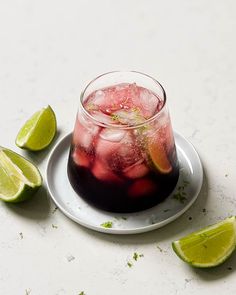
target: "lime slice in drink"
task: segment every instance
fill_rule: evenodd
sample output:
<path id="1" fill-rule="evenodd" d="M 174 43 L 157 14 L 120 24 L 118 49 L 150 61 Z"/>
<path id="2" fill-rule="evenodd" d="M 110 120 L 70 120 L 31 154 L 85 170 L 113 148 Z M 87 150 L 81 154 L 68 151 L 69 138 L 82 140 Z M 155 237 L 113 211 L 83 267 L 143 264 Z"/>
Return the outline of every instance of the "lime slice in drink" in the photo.
<path id="1" fill-rule="evenodd" d="M 54 112 L 50 106 L 42 109 L 34 114 L 24 125 L 19 132 L 16 139 L 16 145 L 21 148 L 33 151 L 38 151 L 43 149 L 47 147 L 52 141 L 56 133 L 57 129 L 56 117 Z"/>
<path id="2" fill-rule="evenodd" d="M 42 183 L 42 178 L 38 169 L 30 162 L 21 156 L 11 150 L 0 147 L 0 199 L 6 202 L 10 202 L 14 203 L 23 201 L 30 198 L 38 189 Z"/>
<path id="3" fill-rule="evenodd" d="M 183 260 L 191 265 L 195 267 L 204 268 L 213 267 L 218 265 L 224 262 L 232 253 L 235 249 L 236 245 L 236 217 L 230 217 L 221 222 L 214 225 L 209 226 L 201 230 L 192 233 L 184 237 L 179 240 L 172 243 L 172 246 L 176 254 Z"/>
<path id="4" fill-rule="evenodd" d="M 172 167 L 168 159 L 167 154 L 163 145 L 161 142 L 151 140 L 148 144 L 148 149 L 151 160 L 154 165 L 161 173 L 166 174 L 172 171 Z"/>

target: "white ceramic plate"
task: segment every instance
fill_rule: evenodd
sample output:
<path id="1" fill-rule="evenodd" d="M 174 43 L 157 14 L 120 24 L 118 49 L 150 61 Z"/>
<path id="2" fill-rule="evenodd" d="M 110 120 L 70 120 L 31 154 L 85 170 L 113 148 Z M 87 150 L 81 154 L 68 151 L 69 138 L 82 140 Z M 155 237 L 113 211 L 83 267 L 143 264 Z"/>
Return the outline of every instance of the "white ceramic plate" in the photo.
<path id="1" fill-rule="evenodd" d="M 67 164 L 69 151 L 71 140 L 71 133 L 62 138 L 52 151 L 49 157 L 46 174 L 48 189 L 51 197 L 59 209 L 67 216 L 79 224 L 91 229 L 101 232 L 113 234 L 132 234 L 150 231 L 161 227 L 173 221 L 184 213 L 195 201 L 201 189 L 203 177 L 203 171 L 200 159 L 192 144 L 179 134 L 175 132 L 175 140 L 177 149 L 177 153 L 180 164 L 180 176 L 175 189 L 163 202 L 155 206 L 150 209 L 135 213 L 130 213 L 122 214 L 106 212 L 92 207 L 76 194 L 69 182 L 67 174 Z M 108 221 L 112 221 L 112 228 L 104 228 L 101 224 Z M 185 193 L 180 194 L 186 198 L 182 200 L 178 200 L 178 193 L 181 188 Z"/>

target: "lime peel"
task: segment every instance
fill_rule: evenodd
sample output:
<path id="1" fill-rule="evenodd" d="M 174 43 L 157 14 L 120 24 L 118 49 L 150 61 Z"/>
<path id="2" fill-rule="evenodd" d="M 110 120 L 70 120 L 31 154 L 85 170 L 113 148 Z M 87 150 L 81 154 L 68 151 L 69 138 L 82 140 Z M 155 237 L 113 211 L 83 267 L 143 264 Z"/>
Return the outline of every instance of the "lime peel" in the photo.
<path id="1" fill-rule="evenodd" d="M 216 224 L 207 227 L 198 231 L 192 233 L 188 235 L 177 241 L 174 241 L 172 244 L 173 249 L 178 256 L 184 261 L 192 266 L 202 268 L 207 268 L 217 266 L 223 263 L 232 253 L 235 249 L 236 245 L 236 217 L 230 217 Z"/>
<path id="2" fill-rule="evenodd" d="M 21 156 L 11 150 L 0 147 L 0 199 L 6 202 L 20 202 L 30 198 L 38 189 L 42 184 L 42 178 L 40 173 L 38 169 L 30 162 Z"/>
<path id="3" fill-rule="evenodd" d="M 0 161 L 2 169 L 4 169 L 5 172 L 11 179 L 14 175 L 14 177 L 28 185 L 34 187 L 35 185 L 31 182 L 24 176 L 22 171 L 10 160 L 4 152 L 2 148 L 0 148 Z"/>
<path id="4" fill-rule="evenodd" d="M 16 145 L 21 148 L 26 149 L 33 151 L 39 151 L 47 147 L 52 141 L 56 135 L 57 127 L 56 117 L 54 112 L 50 106 L 48 106 L 38 111 L 29 119 L 26 122 L 20 130 L 16 138 Z"/>
<path id="5" fill-rule="evenodd" d="M 44 109 L 38 111 L 28 120 L 27 121 L 21 129 L 17 136 L 16 143 L 19 147 L 24 146 L 24 145 L 28 140 L 36 126 L 39 119 Z"/>

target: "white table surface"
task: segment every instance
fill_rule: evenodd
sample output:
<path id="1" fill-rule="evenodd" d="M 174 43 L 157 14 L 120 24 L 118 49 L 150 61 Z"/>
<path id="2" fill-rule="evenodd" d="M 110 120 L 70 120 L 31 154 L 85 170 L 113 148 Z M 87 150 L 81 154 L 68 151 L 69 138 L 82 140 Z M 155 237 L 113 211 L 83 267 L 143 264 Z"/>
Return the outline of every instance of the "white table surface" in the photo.
<path id="1" fill-rule="evenodd" d="M 132 236 L 116 236 L 101 234 L 83 228 L 67 218 L 59 210 L 53 212 L 55 207 L 44 188 L 29 202 L 17 205 L 0 204 L 0 295 L 77 295 L 83 290 L 86 295 L 175 294 L 212 294 L 217 291 L 232 295 L 236 288 L 236 255 L 232 256 L 227 262 L 218 268 L 209 270 L 193 269 L 177 258 L 171 248 L 171 241 L 197 229 L 236 213 L 236 138 L 235 134 L 236 124 L 235 108 L 236 78 L 236 20 L 235 16 L 236 2 L 232 0 L 164 1 L 127 0 L 117 1 L 54 1 L 10 0 L 0 2 L 0 145 L 10 148 L 34 160 L 44 176 L 48 151 L 37 154 L 28 154 L 18 149 L 14 144 L 16 134 L 26 119 L 43 106 L 50 104 L 56 112 L 59 128 L 59 138 L 72 130 L 80 92 L 85 84 L 100 73 L 117 69 L 133 69 L 147 73 L 157 78 L 166 89 L 174 128 L 194 144 L 202 159 L 205 171 L 205 179 L 201 194 L 191 209 L 176 221 L 161 229 L 149 233 Z M 135 251 L 144 254 L 130 269 L 126 264 Z"/>

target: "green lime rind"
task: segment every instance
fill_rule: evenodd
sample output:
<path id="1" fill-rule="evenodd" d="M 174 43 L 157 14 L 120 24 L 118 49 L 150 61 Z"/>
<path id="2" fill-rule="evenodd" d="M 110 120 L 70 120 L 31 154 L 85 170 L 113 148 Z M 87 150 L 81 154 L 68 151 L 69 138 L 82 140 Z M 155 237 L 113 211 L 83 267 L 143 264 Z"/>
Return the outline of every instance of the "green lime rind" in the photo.
<path id="1" fill-rule="evenodd" d="M 38 191 L 39 187 L 31 187 L 25 184 L 21 187 L 21 188 L 15 195 L 8 197 L 4 196 L 0 194 L 0 200 L 5 201 L 3 202 L 13 203 L 17 203 L 25 201 L 29 199 Z"/>
<path id="2" fill-rule="evenodd" d="M 37 167 L 32 163 L 16 153 L 6 148 L 0 147 L 0 198 L 2 201 L 15 203 L 17 202 L 21 202 L 28 199 L 33 196 L 42 184 L 42 178 L 40 173 Z"/>
<path id="3" fill-rule="evenodd" d="M 15 142 L 17 146 L 23 149 L 34 151 L 40 151 L 46 148 L 50 145 L 54 138 L 56 134 L 57 130 L 57 123 L 55 114 L 51 107 L 47 105 L 47 107 L 42 109 L 34 114 L 23 126 L 20 130 L 16 138 Z"/>
<path id="4" fill-rule="evenodd" d="M 30 183 L 32 187 L 41 186 L 43 180 L 39 170 L 32 162 L 20 155 L 16 153 L 9 149 L 0 147 L 0 151 L 3 151 L 6 156 L 10 159 L 12 163 L 18 167 L 26 178 Z"/>
<path id="5" fill-rule="evenodd" d="M 29 136 L 30 136 L 32 131 L 36 126 L 39 119 L 43 111 L 44 110 L 40 110 L 33 114 L 31 118 L 28 120 L 26 122 L 23 126 L 18 133 L 17 137 L 16 138 L 16 142 L 15 142 L 18 147 L 24 147 L 25 142 Z"/>
<path id="6" fill-rule="evenodd" d="M 236 219 L 234 216 L 226 219 L 218 223 L 207 227 L 201 230 L 192 233 L 186 236 L 179 240 L 172 243 L 172 247 L 177 256 L 185 262 L 194 267 L 201 268 L 208 268 L 217 266 L 221 264 L 227 260 L 231 255 L 234 251 L 236 247 Z"/>
<path id="7" fill-rule="evenodd" d="M 226 254 L 223 258 L 213 262 L 209 263 L 198 263 L 194 261 L 188 260 L 185 256 L 180 254 L 179 248 L 178 246 L 174 244 L 174 241 L 172 244 L 172 248 L 178 257 L 185 262 L 191 266 L 197 268 L 210 268 L 219 266 L 225 262 L 231 255 L 234 252 L 235 248 L 234 246 L 231 251 L 230 250 L 227 256 Z"/>

